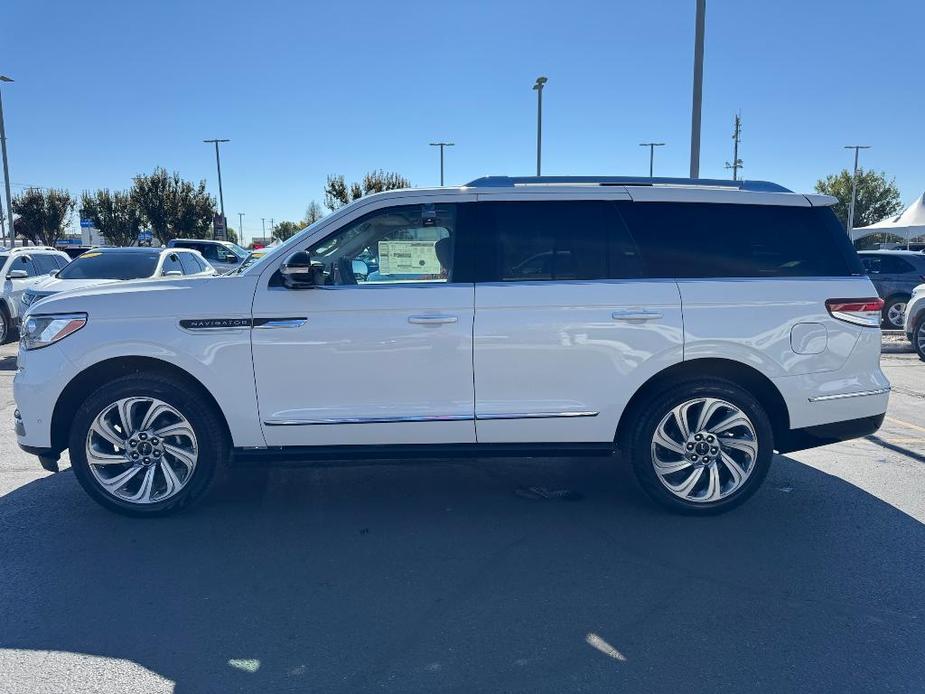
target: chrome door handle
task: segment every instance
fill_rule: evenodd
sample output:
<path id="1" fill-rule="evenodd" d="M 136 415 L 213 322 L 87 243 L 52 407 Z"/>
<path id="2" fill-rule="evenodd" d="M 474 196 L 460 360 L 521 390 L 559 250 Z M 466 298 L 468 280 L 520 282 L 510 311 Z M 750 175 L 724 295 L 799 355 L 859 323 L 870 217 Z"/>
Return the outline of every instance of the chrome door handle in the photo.
<path id="1" fill-rule="evenodd" d="M 663 317 L 661 312 L 647 309 L 623 309 L 612 312 L 612 317 L 614 320 L 629 321 L 642 321 L 657 320 Z"/>
<path id="2" fill-rule="evenodd" d="M 449 324 L 458 322 L 458 317 L 454 315 L 438 314 L 431 314 L 427 315 L 413 315 L 408 317 L 408 322 L 414 324 L 430 325 Z"/>

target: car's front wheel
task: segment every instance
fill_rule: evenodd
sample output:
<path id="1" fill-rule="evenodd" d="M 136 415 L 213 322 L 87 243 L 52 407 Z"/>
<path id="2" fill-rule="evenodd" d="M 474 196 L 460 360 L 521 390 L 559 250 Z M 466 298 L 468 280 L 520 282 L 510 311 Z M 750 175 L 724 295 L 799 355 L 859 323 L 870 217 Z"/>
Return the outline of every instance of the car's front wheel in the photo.
<path id="1" fill-rule="evenodd" d="M 729 381 L 709 379 L 682 383 L 653 394 L 636 409 L 625 445 L 629 452 L 637 479 L 649 496 L 662 505 L 674 511 L 702 515 L 723 512 L 741 504 L 758 489 L 767 473 L 773 453 L 773 434 L 769 419 L 761 404 L 747 391 Z"/>
<path id="2" fill-rule="evenodd" d="M 73 421 L 69 442 L 70 462 L 80 483 L 91 497 L 109 510 L 133 516 L 152 516 L 172 513 L 190 504 L 204 493 L 213 477 L 217 465 L 224 460 L 228 449 L 227 438 L 219 415 L 210 404 L 197 397 L 184 385 L 170 378 L 152 374 L 119 378 L 97 390 L 79 408 Z"/>

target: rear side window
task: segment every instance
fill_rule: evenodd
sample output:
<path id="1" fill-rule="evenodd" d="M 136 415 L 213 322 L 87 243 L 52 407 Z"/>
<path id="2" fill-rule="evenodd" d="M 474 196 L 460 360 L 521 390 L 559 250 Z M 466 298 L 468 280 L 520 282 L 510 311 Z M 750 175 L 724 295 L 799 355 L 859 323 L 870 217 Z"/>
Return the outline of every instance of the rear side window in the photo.
<path id="1" fill-rule="evenodd" d="M 864 261 L 865 267 L 871 274 L 902 274 L 914 272 L 915 268 L 908 262 L 904 259 L 896 256 L 886 255 L 875 255 L 873 256 L 865 256 L 862 260 Z"/>
<path id="2" fill-rule="evenodd" d="M 631 233 L 638 243 L 649 276 L 680 278 L 713 277 L 782 277 L 843 276 L 863 274 L 863 269 L 845 232 L 830 208 L 769 206 L 736 204 L 639 202 L 635 203 L 618 203 Z"/>
<path id="3" fill-rule="evenodd" d="M 593 280 L 639 276 L 639 257 L 613 203 L 604 201 L 513 201 L 513 202 L 479 202 L 479 258 L 474 259 L 479 281 Z"/>

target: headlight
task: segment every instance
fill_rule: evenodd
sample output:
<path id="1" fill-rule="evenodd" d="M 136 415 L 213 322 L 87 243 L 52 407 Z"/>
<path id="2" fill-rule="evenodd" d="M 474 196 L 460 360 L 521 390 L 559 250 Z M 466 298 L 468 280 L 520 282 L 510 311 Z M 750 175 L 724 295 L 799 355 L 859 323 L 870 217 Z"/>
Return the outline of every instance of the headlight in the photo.
<path id="1" fill-rule="evenodd" d="M 81 329 L 87 323 L 87 315 L 82 313 L 60 314 L 27 316 L 21 328 L 21 349 L 26 350 L 34 350 L 50 345 Z"/>
<path id="2" fill-rule="evenodd" d="M 30 291 L 28 290 L 23 293 L 21 301 L 22 301 L 23 305 L 28 306 L 32 304 L 36 296 Z"/>

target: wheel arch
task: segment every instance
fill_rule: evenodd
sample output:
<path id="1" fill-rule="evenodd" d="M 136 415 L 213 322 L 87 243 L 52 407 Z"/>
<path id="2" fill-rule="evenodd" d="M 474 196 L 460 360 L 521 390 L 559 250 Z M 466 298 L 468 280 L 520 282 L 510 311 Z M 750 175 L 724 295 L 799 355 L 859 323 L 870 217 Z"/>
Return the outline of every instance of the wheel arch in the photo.
<path id="1" fill-rule="evenodd" d="M 209 390 L 194 376 L 187 371 L 171 363 L 153 357 L 131 356 L 122 356 L 103 360 L 86 368 L 69 381 L 56 402 L 52 415 L 51 430 L 51 443 L 54 450 L 63 452 L 67 447 L 70 427 L 69 425 L 78 409 L 90 394 L 108 382 L 120 377 L 132 374 L 155 374 L 175 379 L 196 392 L 215 409 L 219 416 L 229 441 L 231 440 L 230 428 L 224 412 Z"/>
<path id="2" fill-rule="evenodd" d="M 670 387 L 680 382 L 713 377 L 727 380 L 746 389 L 757 399 L 767 413 L 771 423 L 775 441 L 785 441 L 790 430 L 789 410 L 781 393 L 771 380 L 757 369 L 741 362 L 719 358 L 700 358 L 680 362 L 666 368 L 649 378 L 633 395 L 622 413 L 616 430 L 615 441 L 619 446 L 624 440 L 634 415 L 652 394 Z"/>

